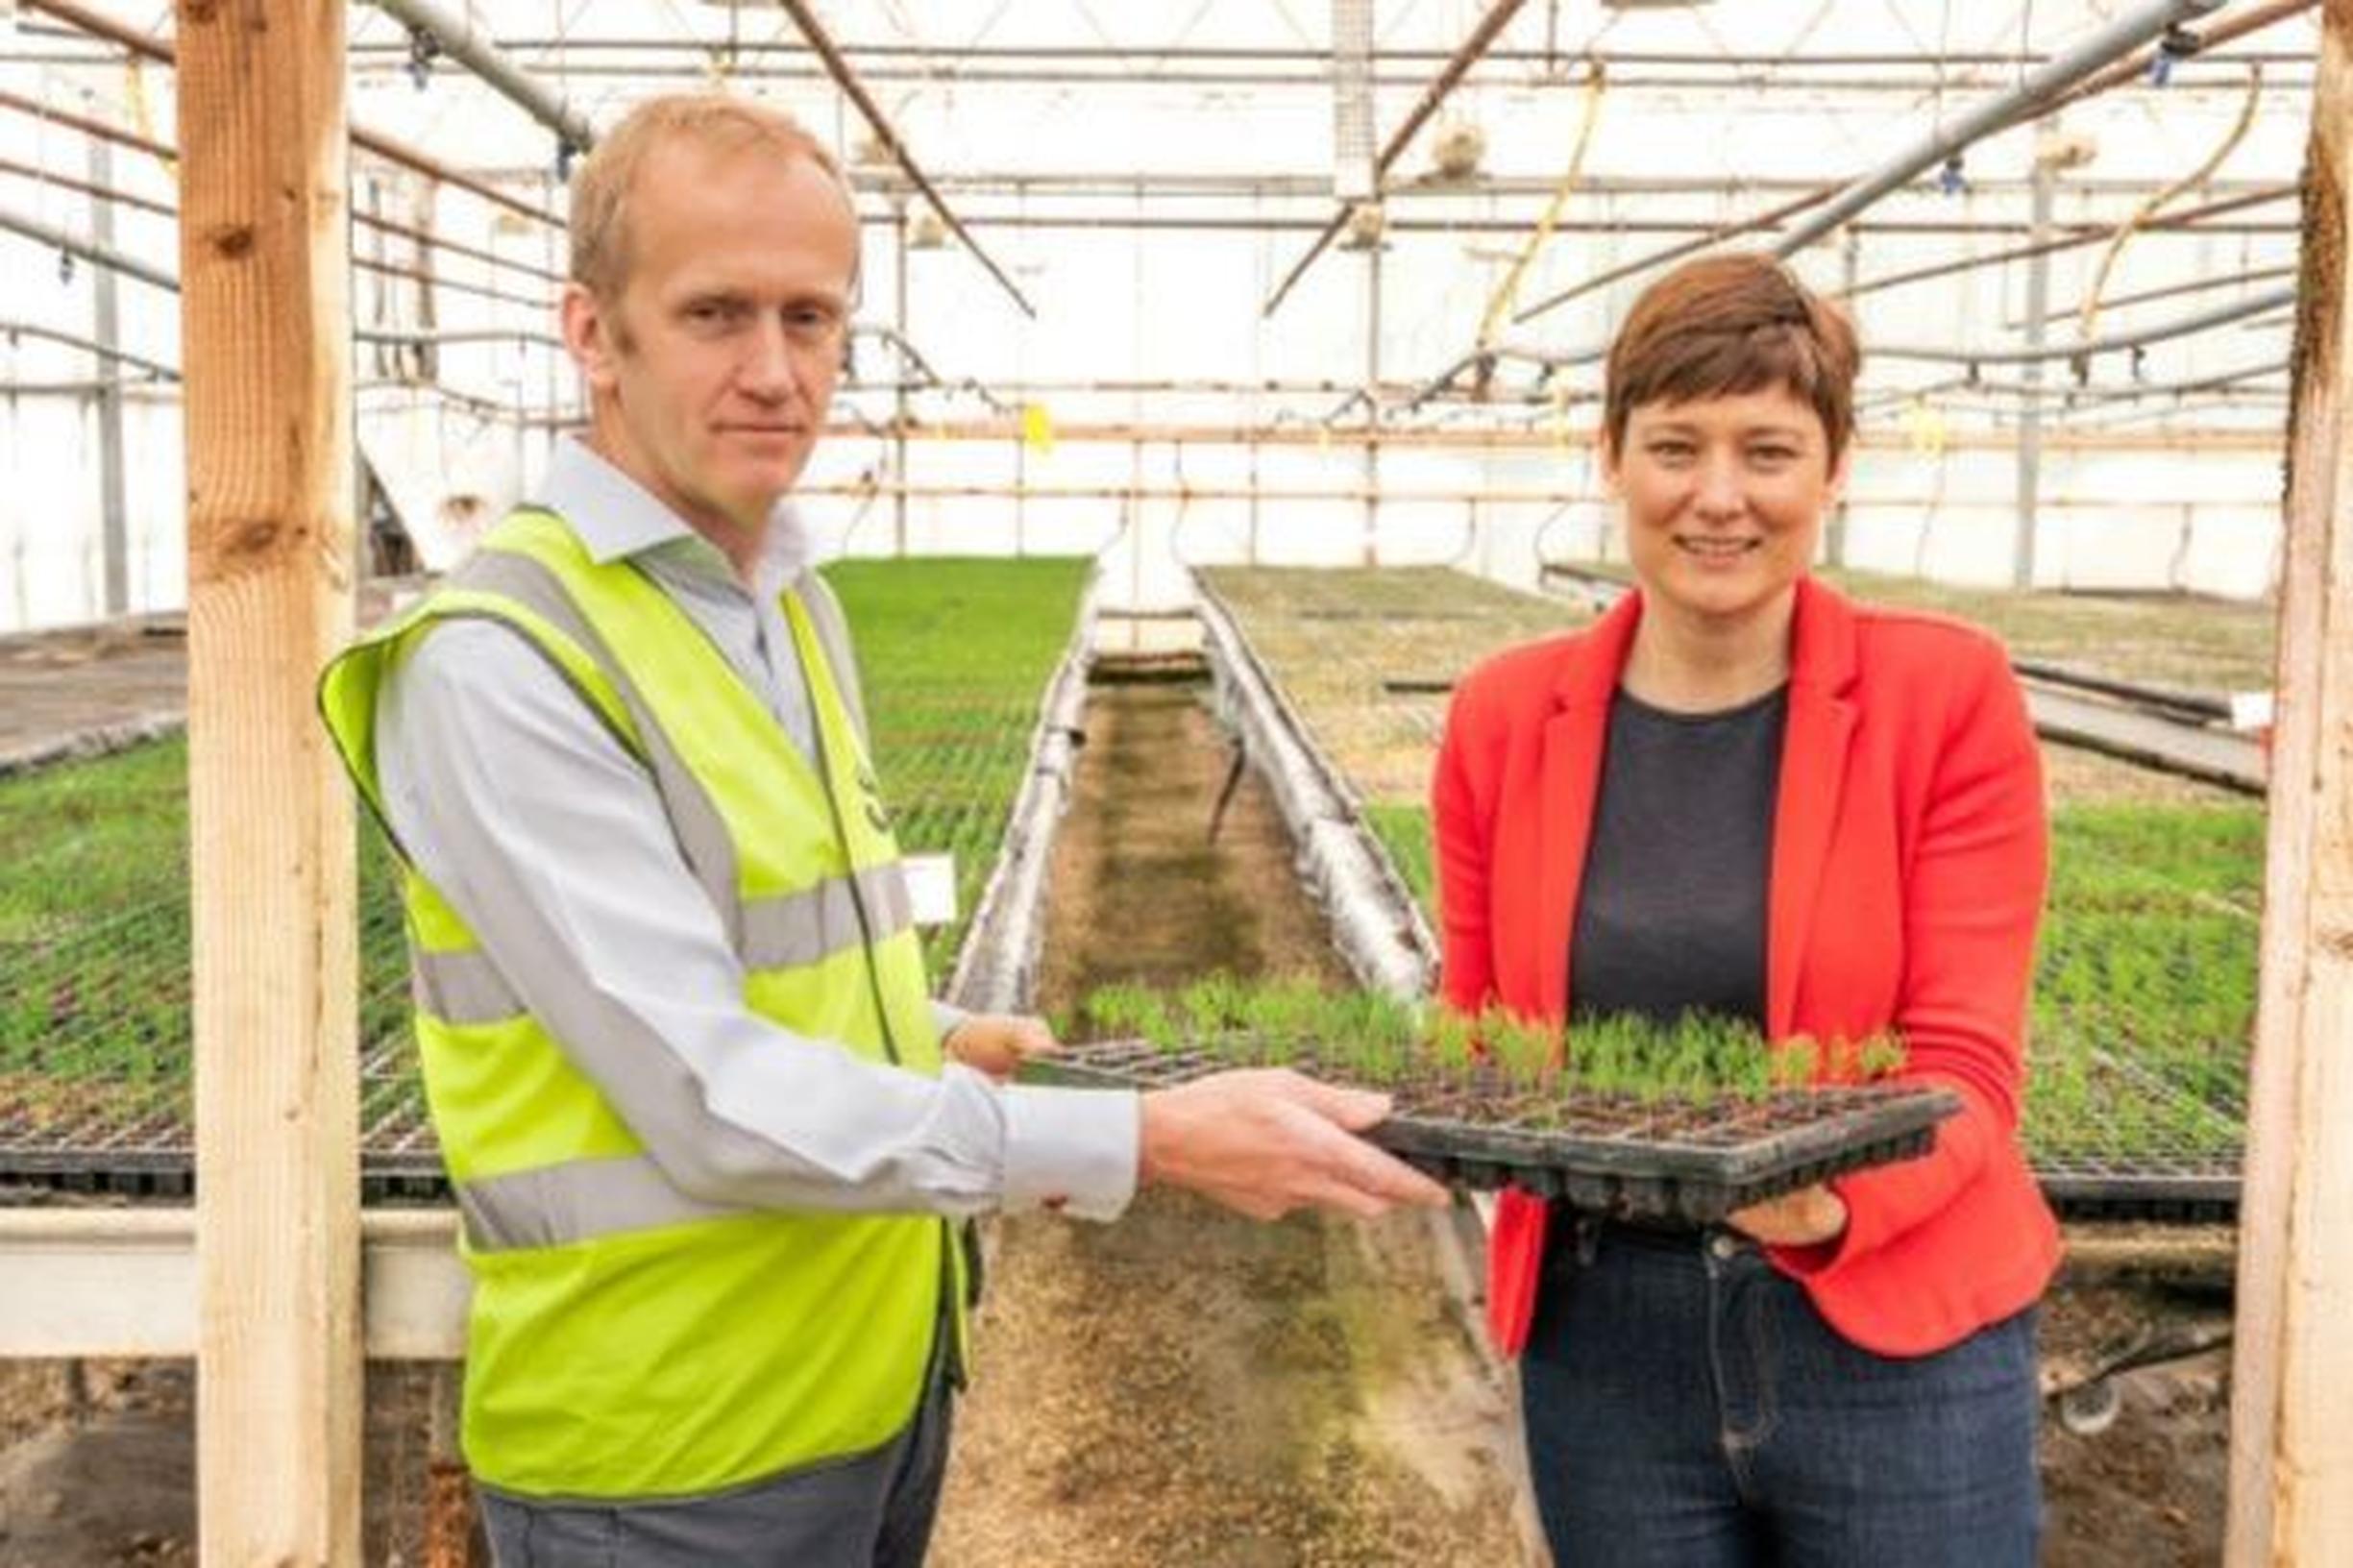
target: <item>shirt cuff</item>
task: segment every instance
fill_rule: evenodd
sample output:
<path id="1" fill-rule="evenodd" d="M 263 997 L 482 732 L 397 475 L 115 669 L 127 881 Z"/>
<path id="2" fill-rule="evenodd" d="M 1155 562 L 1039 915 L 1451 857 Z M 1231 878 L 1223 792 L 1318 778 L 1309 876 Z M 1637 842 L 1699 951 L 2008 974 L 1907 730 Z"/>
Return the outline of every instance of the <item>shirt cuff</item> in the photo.
<path id="1" fill-rule="evenodd" d="M 1140 1138 L 1140 1095 L 1130 1091 L 1014 1085 L 1003 1090 L 1005 1142 L 1002 1204 L 1009 1211 L 1046 1206 L 1091 1220 L 1115 1219 L 1133 1199 L 1138 1185 Z"/>
<path id="2" fill-rule="evenodd" d="M 929 1002 L 937 1038 L 944 1042 L 954 1030 L 972 1016 L 970 1012 L 936 998 Z"/>

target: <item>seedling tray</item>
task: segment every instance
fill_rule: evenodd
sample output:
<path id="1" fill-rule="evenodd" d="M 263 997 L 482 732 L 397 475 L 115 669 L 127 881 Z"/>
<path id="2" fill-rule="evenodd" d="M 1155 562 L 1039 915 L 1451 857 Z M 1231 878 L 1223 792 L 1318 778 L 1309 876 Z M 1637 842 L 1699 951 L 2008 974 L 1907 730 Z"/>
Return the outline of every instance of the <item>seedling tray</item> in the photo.
<path id="1" fill-rule="evenodd" d="M 1715 1222 L 1741 1208 L 1848 1172 L 1920 1156 L 1931 1147 L 1936 1124 L 1961 1107 L 1957 1094 L 1937 1088 L 1892 1084 L 1783 1090 L 1759 1098 L 1720 1097 L 1713 1101 L 1589 1094 L 1563 1099 L 1512 1082 L 1489 1066 L 1429 1070 L 1385 1088 L 1395 1096 L 1397 1114 L 1365 1134 L 1369 1140 L 1449 1186 L 1479 1190 L 1510 1186 L 1613 1217 L 1698 1225 Z M 1243 1064 L 1205 1048 L 1168 1050 L 1128 1039 L 1073 1045 L 1052 1058 L 1029 1065 L 1029 1076 L 1055 1083 L 1144 1089 L 1171 1087 Z M 1326 1068 L 1311 1051 L 1299 1051 L 1286 1065 L 1342 1083 L 1352 1077 L 1344 1064 Z"/>

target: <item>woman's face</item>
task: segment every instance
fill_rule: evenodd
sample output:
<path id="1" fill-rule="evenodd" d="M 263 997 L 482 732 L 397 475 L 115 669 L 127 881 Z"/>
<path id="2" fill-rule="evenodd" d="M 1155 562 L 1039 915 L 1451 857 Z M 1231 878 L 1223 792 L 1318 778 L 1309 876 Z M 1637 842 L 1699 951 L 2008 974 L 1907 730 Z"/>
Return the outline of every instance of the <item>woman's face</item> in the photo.
<path id="1" fill-rule="evenodd" d="M 1622 451 L 1604 445 L 1604 476 L 1625 509 L 1630 556 L 1651 609 L 1717 625 L 1767 614 L 1782 603 L 1812 560 L 1823 518 L 1846 481 L 1845 454 L 1833 463 L 1826 429 L 1811 404 L 1780 385 L 1753 392 L 1635 406 L 1630 414 Z"/>

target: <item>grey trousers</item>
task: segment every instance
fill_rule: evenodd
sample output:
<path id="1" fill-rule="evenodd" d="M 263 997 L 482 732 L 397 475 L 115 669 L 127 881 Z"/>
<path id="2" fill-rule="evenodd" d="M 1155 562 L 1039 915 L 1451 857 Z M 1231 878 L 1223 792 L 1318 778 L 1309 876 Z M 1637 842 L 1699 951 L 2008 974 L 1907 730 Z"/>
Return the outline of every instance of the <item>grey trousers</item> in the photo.
<path id="1" fill-rule="evenodd" d="M 949 1443 L 953 1398 L 947 1378 L 936 1364 L 914 1420 L 892 1442 L 872 1453 L 713 1497 L 675 1502 L 608 1506 L 539 1503 L 484 1491 L 480 1500 L 497 1568 L 919 1568 L 928 1550 Z"/>

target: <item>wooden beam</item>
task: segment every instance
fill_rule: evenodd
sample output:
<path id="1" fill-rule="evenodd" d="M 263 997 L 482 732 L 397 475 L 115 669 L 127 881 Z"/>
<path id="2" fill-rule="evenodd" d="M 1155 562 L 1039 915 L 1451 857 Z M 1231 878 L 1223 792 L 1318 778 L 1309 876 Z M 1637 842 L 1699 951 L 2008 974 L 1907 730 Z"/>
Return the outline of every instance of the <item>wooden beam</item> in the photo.
<path id="1" fill-rule="evenodd" d="M 2304 246 L 2294 360 L 2287 527 L 2260 992 L 2236 1310 L 2229 1515 L 2224 1560 L 2234 1568 L 2341 1561 L 2353 1531 L 2353 306 L 2344 280 L 2347 190 L 2353 190 L 2353 0 L 2327 0 L 2306 180 Z"/>
<path id="2" fill-rule="evenodd" d="M 200 1554 L 207 1564 L 328 1565 L 358 1562 L 361 1409 L 353 821 L 349 796 L 314 711 L 314 676 L 353 629 L 354 529 L 344 7 L 340 0 L 179 0 L 178 107 L 188 537 L 189 756 L 197 1139 L 198 1333 L 197 1450 Z"/>
<path id="3" fill-rule="evenodd" d="M 14 1358 L 193 1358 L 199 1350 L 196 1223 L 186 1208 L 0 1208 L 0 1277 L 10 1284 L 0 1294 L 0 1356 Z M 456 1216 L 450 1209 L 385 1209 L 362 1211 L 362 1271 L 365 1282 L 364 1342 L 368 1358 L 382 1360 L 463 1360 L 471 1278 L 456 1251 Z"/>

